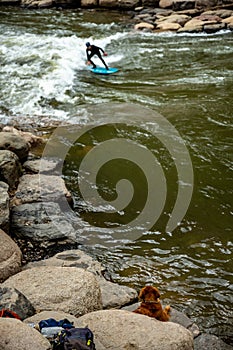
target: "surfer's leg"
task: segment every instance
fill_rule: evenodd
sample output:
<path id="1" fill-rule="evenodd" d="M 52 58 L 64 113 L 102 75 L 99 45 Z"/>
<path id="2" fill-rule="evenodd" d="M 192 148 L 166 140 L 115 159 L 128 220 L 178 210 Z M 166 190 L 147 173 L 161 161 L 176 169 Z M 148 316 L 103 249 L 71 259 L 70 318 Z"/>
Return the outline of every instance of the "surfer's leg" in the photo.
<path id="1" fill-rule="evenodd" d="M 98 56 L 99 58 L 102 62 L 107 70 L 109 69 L 107 65 L 101 55 L 99 54 Z"/>
<path id="2" fill-rule="evenodd" d="M 94 56 L 92 55 L 90 55 L 89 58 L 90 63 L 92 64 L 93 68 L 97 68 L 96 67 L 95 63 L 90 59 Z"/>
<path id="3" fill-rule="evenodd" d="M 91 60 L 89 60 L 93 67 L 93 68 L 97 68 L 96 67 L 95 63 Z"/>

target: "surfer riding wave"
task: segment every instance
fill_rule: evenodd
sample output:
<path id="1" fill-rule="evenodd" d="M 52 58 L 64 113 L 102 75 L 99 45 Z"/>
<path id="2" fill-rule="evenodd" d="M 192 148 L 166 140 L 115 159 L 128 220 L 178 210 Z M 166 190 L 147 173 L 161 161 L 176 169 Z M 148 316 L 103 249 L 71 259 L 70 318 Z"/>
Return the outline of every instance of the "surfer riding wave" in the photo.
<path id="1" fill-rule="evenodd" d="M 89 44 L 91 43 L 89 42 L 87 42 L 86 45 L 87 63 L 88 64 L 92 64 L 93 68 L 96 68 L 96 66 L 94 62 L 90 59 L 95 55 L 98 56 L 98 57 L 102 62 L 107 70 L 109 69 L 107 64 L 105 62 L 101 55 L 101 51 L 105 57 L 106 55 L 107 57 L 107 53 L 101 48 L 97 46 Z"/>

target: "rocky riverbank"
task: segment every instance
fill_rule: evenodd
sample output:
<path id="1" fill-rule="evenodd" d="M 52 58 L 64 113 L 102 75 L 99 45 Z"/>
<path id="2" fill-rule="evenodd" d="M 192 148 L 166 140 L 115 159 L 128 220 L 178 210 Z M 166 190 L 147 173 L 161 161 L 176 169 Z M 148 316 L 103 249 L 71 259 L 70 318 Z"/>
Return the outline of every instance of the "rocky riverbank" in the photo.
<path id="1" fill-rule="evenodd" d="M 223 30 L 233 30 L 233 0 L 153 0 L 79 0 L 78 2 L 74 0 L 0 0 L 0 5 L 17 5 L 25 8 L 36 9 L 50 8 L 55 7 L 61 10 L 65 8 L 89 9 L 93 10 L 93 17 L 96 9 L 106 11 L 115 10 L 122 11 L 129 15 L 129 22 L 134 30 L 152 32 L 156 33 L 165 31 L 169 31 L 179 33 L 198 33 L 202 32 L 209 33 L 214 33 Z"/>
<path id="2" fill-rule="evenodd" d="M 72 207 L 72 198 L 63 181 L 56 173 L 57 160 L 44 160 L 40 164 L 40 159 L 31 153 L 32 148 L 44 147 L 44 138 L 6 126 L 0 133 L 0 262 L 0 309 L 5 308 L 10 309 L 18 314 L 23 322 L 15 319 L 0 318 L 1 335 L 0 340 L 0 348 L 4 350 L 31 349 L 51 349 L 50 343 L 35 329 L 26 324 L 31 323 L 38 323 L 41 319 L 54 318 L 58 320 L 68 318 L 77 327 L 89 326 L 94 333 L 97 350 L 116 349 L 151 349 L 169 350 L 173 348 L 184 350 L 212 350 L 216 349 L 229 350 L 233 348 L 213 335 L 201 333 L 198 326 L 184 314 L 172 308 L 171 322 L 161 322 L 142 315 L 130 312 L 137 308 L 137 293 L 135 289 L 113 283 L 109 277 L 105 267 L 82 250 L 73 248 L 81 247 L 75 229 L 65 218 L 61 209 L 54 199 L 61 196 Z M 41 198 L 41 180 L 43 184 L 43 198 Z"/>

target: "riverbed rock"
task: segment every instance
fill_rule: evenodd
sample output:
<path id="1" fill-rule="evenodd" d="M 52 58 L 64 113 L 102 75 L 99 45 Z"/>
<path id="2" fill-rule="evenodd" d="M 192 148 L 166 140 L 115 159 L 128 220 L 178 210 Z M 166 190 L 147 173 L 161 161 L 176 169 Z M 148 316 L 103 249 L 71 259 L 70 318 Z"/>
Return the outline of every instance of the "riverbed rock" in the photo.
<path id="1" fill-rule="evenodd" d="M 19 320 L 11 318 L 0 318 L 0 327 L 1 331 L 0 342 L 0 349 L 3 350 L 34 350 L 32 349 L 41 350 L 48 350 L 52 349 L 52 348 L 49 342 L 40 332 L 24 323 Z"/>
<path id="2" fill-rule="evenodd" d="M 81 7 L 88 8 L 97 7 L 98 3 L 98 0 L 81 0 Z"/>
<path id="3" fill-rule="evenodd" d="M 150 8 L 158 8 L 159 6 L 159 1 L 161 0 L 142 0 L 141 2 L 142 6 L 146 6 Z"/>
<path id="4" fill-rule="evenodd" d="M 228 29 L 233 30 L 233 16 L 226 18 L 221 21 L 226 24 Z"/>
<path id="5" fill-rule="evenodd" d="M 194 348 L 197 350 L 233 350 L 233 347 L 227 344 L 221 340 L 221 339 L 214 335 L 205 333 L 203 333 L 196 338 L 195 337 L 194 344 Z"/>
<path id="6" fill-rule="evenodd" d="M 154 26 L 156 25 L 145 22 L 141 22 L 137 24 L 134 27 L 135 30 L 147 30 L 151 31 L 156 27 Z"/>
<path id="7" fill-rule="evenodd" d="M 185 26 L 181 28 L 177 31 L 178 33 L 185 32 L 194 33 L 198 33 L 203 31 L 203 29 L 205 22 L 202 21 L 197 19 L 193 18 L 184 25 Z"/>
<path id="8" fill-rule="evenodd" d="M 133 9 L 139 5 L 139 0 L 99 0 L 98 6 L 108 8 L 129 9 Z"/>
<path id="9" fill-rule="evenodd" d="M 198 16 L 194 18 L 197 20 L 199 20 L 205 22 L 209 24 L 213 24 L 220 23 L 222 19 L 219 16 L 215 15 L 205 14 L 205 13 Z"/>
<path id="10" fill-rule="evenodd" d="M 21 0 L 21 6 L 24 7 L 32 9 L 37 8 L 48 8 L 53 6 L 54 5 L 54 1 L 52 0 Z"/>
<path id="11" fill-rule="evenodd" d="M 1 229 L 7 233 L 9 232 L 9 222 L 10 218 L 9 217 L 10 213 L 9 206 L 9 196 L 8 192 L 9 186 L 4 182 L 0 181 L 0 229 Z"/>
<path id="12" fill-rule="evenodd" d="M 73 315 L 78 316 L 97 310 L 103 309 L 102 308 L 101 292 L 97 280 L 93 274 L 84 270 L 73 267 L 63 267 L 48 266 L 44 267 L 35 267 L 31 269 L 25 270 L 7 279 L 3 284 L 3 286 L 10 287 L 14 287 L 26 296 L 36 310 L 36 312 L 48 310 L 55 310 L 73 314 Z"/>
<path id="13" fill-rule="evenodd" d="M 173 3 L 172 9 L 175 11 L 179 11 L 193 9 L 195 8 L 196 0 L 174 0 Z"/>
<path id="14" fill-rule="evenodd" d="M 233 15 L 233 11 L 231 10 L 223 9 L 220 9 L 216 10 L 210 10 L 203 12 L 203 15 L 208 15 L 217 16 L 223 19 L 230 17 Z"/>
<path id="15" fill-rule="evenodd" d="M 45 140 L 41 137 L 35 135 L 30 132 L 22 131 L 17 129 L 12 126 L 8 126 L 3 127 L 3 131 L 12 133 L 21 137 L 25 140 L 29 147 L 29 148 L 33 148 L 45 143 Z M 49 0 L 43 0 L 39 2 L 42 3 L 45 1 L 51 1 Z M 30 0 L 26 0 L 28 1 Z"/>
<path id="16" fill-rule="evenodd" d="M 12 311 L 18 314 L 22 321 L 23 320 L 35 314 L 35 310 L 31 303 L 30 302 L 21 292 L 14 288 L 2 287 L 0 284 L 0 309 L 7 309 Z"/>
<path id="17" fill-rule="evenodd" d="M 186 15 L 178 14 L 172 14 L 172 15 L 160 18 L 157 20 L 156 21 L 157 26 L 158 26 L 162 23 L 177 23 L 181 26 L 184 26 L 190 19 L 191 21 L 191 17 Z"/>
<path id="18" fill-rule="evenodd" d="M 1 246 L 0 253 L 0 282 L 6 280 L 10 275 L 11 277 L 14 273 L 15 274 L 21 270 L 21 263 L 22 255 L 21 251 L 17 245 L 4 231 L 0 230 L 0 248 Z"/>
<path id="19" fill-rule="evenodd" d="M 171 9 L 173 5 L 173 0 L 160 0 L 159 3 L 159 7 L 163 9 Z"/>
<path id="20" fill-rule="evenodd" d="M 28 203 L 13 207 L 11 211 L 11 230 L 14 235 L 19 238 L 28 238 L 44 247 L 57 243 L 58 244 L 62 244 L 76 242 L 76 233 L 72 223 L 68 219 L 57 203 L 49 202 L 44 203 L 40 202 L 38 203 Z"/>
<path id="21" fill-rule="evenodd" d="M 65 200 L 70 203 L 72 203 L 72 198 L 70 193 L 67 189 L 64 181 L 60 176 L 52 175 L 36 174 L 30 175 L 26 174 L 21 177 L 18 187 L 12 202 L 13 205 L 19 205 L 27 203 L 40 202 L 59 202 L 61 203 Z"/>
<path id="22" fill-rule="evenodd" d="M 23 167 L 26 171 L 27 172 L 33 174 L 37 174 L 39 173 L 49 175 L 47 174 L 55 175 L 59 175 L 57 169 L 60 163 L 59 159 L 52 159 L 40 158 L 38 159 L 27 160 L 27 161 L 23 163 Z"/>
<path id="23" fill-rule="evenodd" d="M 170 322 L 162 322 L 144 315 L 136 314 L 128 311 L 120 310 L 104 310 L 90 313 L 83 316 L 78 319 L 79 327 L 85 327 L 88 323 L 88 327 L 94 332 L 95 338 L 103 345 L 99 350 L 122 349 L 143 350 L 147 349 L 166 350 L 176 349 L 185 350 L 193 350 L 193 339 L 191 333 L 183 327 L 177 324 Z"/>
<path id="24" fill-rule="evenodd" d="M 26 160 L 27 157 L 29 152 L 29 147 L 26 141 L 19 135 L 17 135 L 11 132 L 0 132 L 0 150 L 6 150 L 11 151 L 17 155 L 20 161 Z"/>
<path id="25" fill-rule="evenodd" d="M 11 191 L 17 187 L 17 186 L 21 172 L 21 167 L 18 156 L 14 153 L 12 151 L 6 150 L 0 150 L 0 181 L 6 182 L 9 186 Z"/>
<path id="26" fill-rule="evenodd" d="M 196 0 L 195 8 L 196 6 L 196 8 L 204 10 L 205 9 L 211 9 L 209 8 L 214 7 L 218 5 L 218 1 L 220 0 Z"/>
<path id="27" fill-rule="evenodd" d="M 80 250 L 76 249 L 76 250 L 63 251 L 63 252 L 57 254 L 51 258 L 27 264 L 23 269 L 26 269 L 38 266 L 51 266 L 72 267 L 81 268 L 94 274 L 97 280 L 101 291 L 103 307 L 104 309 L 117 308 L 121 307 L 124 305 L 134 302 L 137 298 L 137 291 L 134 289 L 126 286 L 122 286 L 107 280 L 103 277 L 106 273 L 106 270 L 99 262 L 95 260 L 89 255 Z"/>
<path id="28" fill-rule="evenodd" d="M 222 30 L 226 28 L 226 24 L 224 23 L 217 23 L 215 24 L 205 24 L 203 28 L 204 32 L 209 33 L 214 33 L 220 30 Z"/>
<path id="29" fill-rule="evenodd" d="M 158 24 L 157 25 L 156 29 L 163 31 L 176 31 L 181 28 L 181 25 L 177 23 L 162 22 Z"/>

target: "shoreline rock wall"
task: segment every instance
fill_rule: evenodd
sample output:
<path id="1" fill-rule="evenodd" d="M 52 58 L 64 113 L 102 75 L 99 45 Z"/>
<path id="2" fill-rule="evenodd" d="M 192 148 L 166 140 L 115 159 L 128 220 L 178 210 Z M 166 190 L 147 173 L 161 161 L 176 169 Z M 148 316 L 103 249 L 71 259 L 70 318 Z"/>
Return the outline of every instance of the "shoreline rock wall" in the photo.
<path id="1" fill-rule="evenodd" d="M 133 10 L 137 7 L 150 8 L 163 8 L 172 9 L 173 11 L 177 11 L 190 9 L 194 9 L 205 10 L 213 8 L 217 9 L 222 8 L 226 8 L 233 9 L 233 0 L 0 0 L 0 5 L 13 5 L 25 7 L 30 8 L 46 8 L 50 7 L 71 8 L 95 8 L 111 10 L 111 9 L 122 10 Z"/>
<path id="2" fill-rule="evenodd" d="M 112 10 L 116 10 L 128 13 L 129 17 L 129 22 L 134 30 L 148 32 L 153 32 L 170 31 L 178 33 L 197 33 L 204 32 L 208 34 L 223 30 L 233 30 L 233 0 L 77 0 L 0 0 L 0 5 L 13 5 L 31 9 L 55 8 L 64 9 L 68 8 L 101 10 L 107 12 Z"/>

